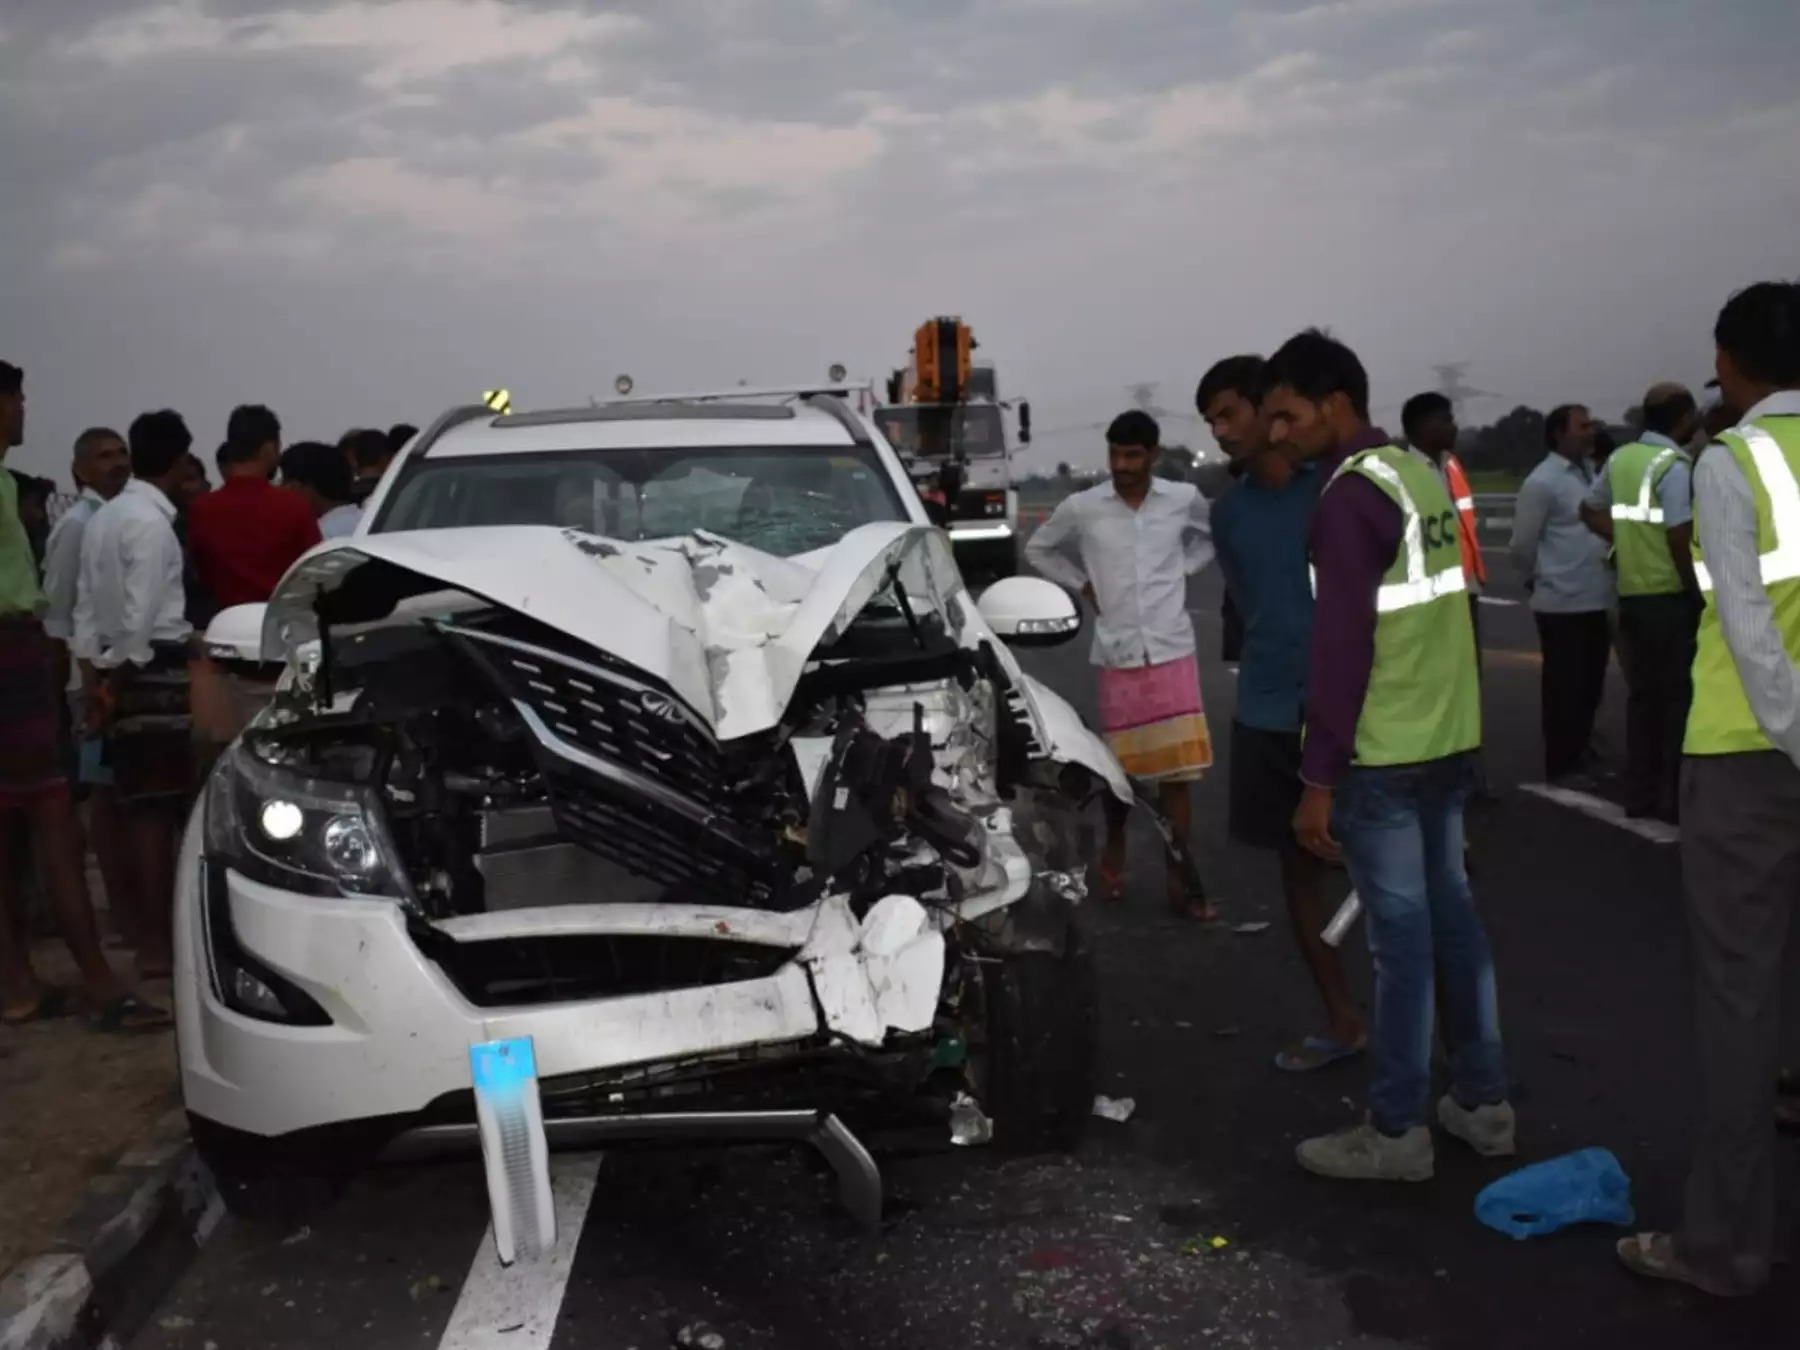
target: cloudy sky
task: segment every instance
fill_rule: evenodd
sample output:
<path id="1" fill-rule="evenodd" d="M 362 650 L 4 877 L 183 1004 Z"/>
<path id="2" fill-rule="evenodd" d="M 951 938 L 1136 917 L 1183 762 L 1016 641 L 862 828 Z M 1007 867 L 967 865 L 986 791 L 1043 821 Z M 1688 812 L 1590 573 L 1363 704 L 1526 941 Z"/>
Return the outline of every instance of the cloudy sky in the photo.
<path id="1" fill-rule="evenodd" d="M 1209 360 L 1324 323 L 1358 347 L 1372 371 L 1378 416 L 1433 381 L 1433 362 L 1469 360 L 1468 382 L 1505 399 L 1469 405 L 1475 417 L 1577 397 L 1614 416 L 1654 379 L 1707 377 L 1711 318 L 1729 290 L 1763 276 L 1800 274 L 1800 7 L 1791 0 L 404 0 L 0 0 L 0 354 L 27 368 L 31 423 L 18 466 L 61 476 L 74 433 L 160 404 L 182 408 L 209 452 L 233 402 L 269 401 L 295 437 L 430 415 L 500 383 L 524 406 L 581 401 L 627 371 L 647 390 L 815 378 L 834 360 L 873 376 L 901 362 L 911 328 L 938 311 L 970 319 L 1008 394 L 1034 399 L 1041 461 L 1098 459 L 1093 423 L 1127 405 L 1129 383 L 1156 380 L 1172 440 L 1192 436 L 1192 384 Z"/>

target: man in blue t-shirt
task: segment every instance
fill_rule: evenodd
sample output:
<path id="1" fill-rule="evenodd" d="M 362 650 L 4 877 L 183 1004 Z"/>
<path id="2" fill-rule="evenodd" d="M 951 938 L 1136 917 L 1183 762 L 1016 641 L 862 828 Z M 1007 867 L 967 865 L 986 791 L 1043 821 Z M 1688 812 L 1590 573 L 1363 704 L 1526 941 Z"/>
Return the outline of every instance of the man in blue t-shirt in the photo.
<path id="1" fill-rule="evenodd" d="M 1301 794 L 1301 731 L 1310 661 L 1313 604 L 1306 532 L 1325 477 L 1313 463 L 1294 463 L 1267 445 L 1255 392 L 1263 363 L 1259 356 L 1234 356 L 1215 364 L 1200 382 L 1195 401 L 1222 451 L 1244 469 L 1212 508 L 1212 530 L 1221 570 L 1244 627 L 1230 744 L 1229 829 L 1237 842 L 1278 853 L 1284 892 L 1297 943 L 1326 1007 L 1325 1032 L 1305 1037 L 1276 1056 L 1277 1068 L 1306 1073 L 1362 1052 L 1367 1034 L 1337 951 L 1320 938 L 1331 917 L 1326 890 L 1326 865 L 1297 844 L 1292 822 Z"/>

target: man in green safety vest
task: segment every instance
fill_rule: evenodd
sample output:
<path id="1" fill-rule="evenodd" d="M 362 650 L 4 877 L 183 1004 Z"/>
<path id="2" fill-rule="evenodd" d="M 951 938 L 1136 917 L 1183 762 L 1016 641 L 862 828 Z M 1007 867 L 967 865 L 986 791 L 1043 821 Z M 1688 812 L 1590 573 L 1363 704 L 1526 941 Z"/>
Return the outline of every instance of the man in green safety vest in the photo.
<path id="1" fill-rule="evenodd" d="M 1463 816 L 1481 740 L 1479 681 L 1455 504 L 1435 471 L 1368 423 L 1368 377 L 1353 351 L 1320 331 L 1292 337 L 1267 363 L 1258 385 L 1270 442 L 1299 458 L 1316 459 L 1328 479 L 1308 530 L 1316 596 L 1301 771 L 1304 792 L 1293 823 L 1300 845 L 1328 860 L 1342 858 L 1365 907 L 1376 976 L 1373 1084 L 1365 1124 L 1300 1144 L 1297 1159 L 1309 1171 L 1338 1179 L 1424 1181 L 1434 1174 L 1434 1148 L 1428 1127 L 1435 965 L 1454 1082 L 1435 1112 L 1442 1128 L 1488 1157 L 1514 1153 L 1514 1115 L 1507 1093 L 1492 956 L 1463 865 Z"/>
<path id="2" fill-rule="evenodd" d="M 1684 447 L 1700 424 L 1697 402 L 1684 386 L 1660 383 L 1649 390 L 1642 404 L 1643 429 L 1637 440 L 1615 450 L 1581 508 L 1588 527 L 1614 543 L 1623 649 L 1630 655 L 1624 667 L 1628 690 L 1626 808 L 1628 815 L 1676 821 L 1681 743 L 1692 692 L 1690 673 L 1700 604 L 1692 564 L 1691 464 Z"/>
<path id="3" fill-rule="evenodd" d="M 1767 1282 L 1773 1253 L 1777 1190 L 1774 1127 L 1784 947 L 1800 888 L 1800 285 L 1785 282 L 1754 285 L 1727 302 L 1714 329 L 1723 401 L 1743 418 L 1701 453 L 1693 476 L 1697 543 L 1691 556 L 1704 601 L 1693 668 L 1694 700 L 1685 730 L 1681 793 L 1683 877 L 1693 942 L 1704 1119 L 1686 1190 L 1684 1222 L 1675 1234 L 1646 1233 L 1619 1243 L 1619 1257 L 1639 1274 L 1680 1281 L 1717 1295 L 1750 1294 Z"/>

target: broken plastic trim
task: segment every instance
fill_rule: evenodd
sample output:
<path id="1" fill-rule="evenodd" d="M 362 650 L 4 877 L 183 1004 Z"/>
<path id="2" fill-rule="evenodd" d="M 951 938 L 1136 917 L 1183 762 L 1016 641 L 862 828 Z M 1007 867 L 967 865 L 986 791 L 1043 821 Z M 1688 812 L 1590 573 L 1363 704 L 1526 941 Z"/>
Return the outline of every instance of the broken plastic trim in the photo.
<path id="1" fill-rule="evenodd" d="M 822 1110 L 769 1111 L 658 1113 L 637 1116 L 563 1118 L 544 1122 L 546 1138 L 554 1149 L 583 1149 L 625 1140 L 698 1139 L 735 1143 L 787 1140 L 809 1143 L 828 1161 L 837 1177 L 840 1202 L 870 1237 L 879 1233 L 883 1201 L 881 1172 L 867 1149 L 834 1113 Z M 479 1149 L 479 1131 L 473 1123 L 424 1126 L 397 1137 L 381 1155 L 383 1161 L 420 1160 Z"/>

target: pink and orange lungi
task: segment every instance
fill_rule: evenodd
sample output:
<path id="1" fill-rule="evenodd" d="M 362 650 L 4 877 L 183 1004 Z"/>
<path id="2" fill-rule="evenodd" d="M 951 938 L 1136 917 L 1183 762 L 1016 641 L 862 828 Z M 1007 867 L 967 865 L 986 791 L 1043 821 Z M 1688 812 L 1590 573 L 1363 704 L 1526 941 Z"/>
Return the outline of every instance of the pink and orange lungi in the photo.
<path id="1" fill-rule="evenodd" d="M 1197 656 L 1192 655 L 1162 664 L 1098 670 L 1101 726 L 1108 744 L 1130 778 L 1144 783 L 1178 783 L 1198 780 L 1214 760 L 1203 702 Z"/>

